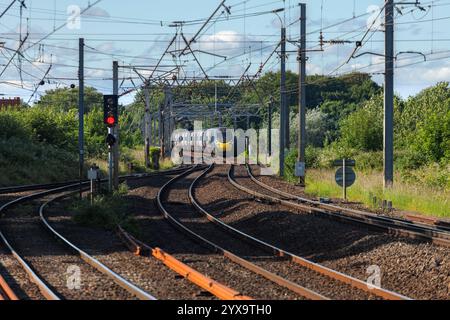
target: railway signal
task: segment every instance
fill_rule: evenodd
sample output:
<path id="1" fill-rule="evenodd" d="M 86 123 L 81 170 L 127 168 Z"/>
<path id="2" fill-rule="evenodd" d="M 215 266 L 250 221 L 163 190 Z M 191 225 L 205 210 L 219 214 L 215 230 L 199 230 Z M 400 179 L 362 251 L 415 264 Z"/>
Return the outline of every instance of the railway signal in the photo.
<path id="1" fill-rule="evenodd" d="M 104 98 L 104 123 L 110 128 L 114 128 L 118 123 L 118 96 L 116 95 L 105 95 Z"/>
<path id="2" fill-rule="evenodd" d="M 117 139 L 116 138 L 113 134 L 108 134 L 107 138 L 106 139 L 106 143 L 107 143 L 109 147 L 113 147 L 116 143 Z"/>
<path id="3" fill-rule="evenodd" d="M 117 137 L 114 129 L 117 128 L 118 122 L 118 94 L 112 95 L 104 95 L 104 122 L 108 128 L 108 133 L 106 141 L 109 147 L 108 157 L 109 179 L 109 191 L 113 190 L 114 175 L 115 167 L 114 150 L 117 143 Z"/>

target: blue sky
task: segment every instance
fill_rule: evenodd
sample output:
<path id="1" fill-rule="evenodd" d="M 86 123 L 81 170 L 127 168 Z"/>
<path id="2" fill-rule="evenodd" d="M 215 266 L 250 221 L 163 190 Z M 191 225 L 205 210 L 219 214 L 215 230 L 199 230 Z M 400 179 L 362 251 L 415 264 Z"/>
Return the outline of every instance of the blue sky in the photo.
<path id="1" fill-rule="evenodd" d="M 103 0 L 82 15 L 80 29 L 71 29 L 65 26 L 40 42 L 42 38 L 67 21 L 69 5 L 77 5 L 82 9 L 87 7 L 89 1 L 65 0 L 26 0 L 27 9 L 22 12 L 22 37 L 26 33 L 28 20 L 29 41 L 23 46 L 27 48 L 22 59 L 22 76 L 18 71 L 18 59 L 5 71 L 0 81 L 0 92 L 7 96 L 19 96 L 28 101 L 35 86 L 43 76 L 52 61 L 53 64 L 45 85 L 38 88 L 36 98 L 47 89 L 77 83 L 77 57 L 78 37 L 86 38 L 86 82 L 104 93 L 111 93 L 111 60 L 119 60 L 122 66 L 143 66 L 140 72 L 145 76 L 151 72 L 146 66 L 154 65 L 174 35 L 176 28 L 170 26 L 172 21 L 191 21 L 207 18 L 219 4 L 221 0 L 177 0 L 155 1 L 133 0 L 124 1 Z M 270 11 L 280 8 L 286 8 L 279 16 L 288 27 L 288 37 L 294 41 L 299 36 L 299 12 L 298 1 L 244 0 L 226 0 L 225 4 L 231 7 L 231 15 L 218 13 L 193 48 L 228 57 L 226 62 L 220 57 L 202 53 L 195 54 L 210 76 L 225 75 L 239 77 L 251 62 L 250 74 L 254 74 L 260 65 L 271 53 L 279 40 L 280 19 Z M 421 2 L 425 12 L 412 5 L 399 5 L 396 14 L 396 52 L 415 51 L 425 54 L 427 61 L 417 53 L 403 53 L 398 55 L 395 89 L 404 98 L 440 81 L 450 80 L 450 0 L 427 0 Z M 352 60 L 333 73 L 335 69 L 347 60 L 355 45 L 355 41 L 360 40 L 383 4 L 384 0 L 306 0 L 307 7 L 308 49 L 318 49 L 319 33 L 322 29 L 325 40 L 348 40 L 352 43 L 336 45 L 325 45 L 323 52 L 312 51 L 308 53 L 308 74 L 341 74 L 356 70 L 373 73 L 376 81 L 382 84 L 383 58 L 369 54 Z M 20 16 L 19 6 L 17 2 L 0 20 L 0 36 L 8 48 L 15 49 L 19 44 Z M 383 53 L 383 27 L 375 23 L 359 53 L 370 52 Z M 190 54 L 175 62 L 183 65 L 182 71 L 189 76 L 200 75 L 200 69 Z M 120 75 L 123 90 L 142 83 L 130 68 L 123 68 Z M 200 27 L 200 23 L 186 23 L 181 30 L 189 40 Z M 265 71 L 276 71 L 279 67 L 279 60 L 276 54 L 266 66 Z M 293 70 L 298 69 L 295 54 L 291 53 L 288 59 L 288 67 Z M 11 51 L 1 49 L 0 64 L 5 64 L 9 59 Z M 166 56 L 163 61 L 164 68 L 171 69 L 175 64 L 171 56 Z M 12 0 L 2 0 L 0 4 L 1 12 Z M 184 48 L 179 37 L 172 49 Z M 123 99 L 124 104 L 131 101 L 134 96 L 130 95 Z"/>

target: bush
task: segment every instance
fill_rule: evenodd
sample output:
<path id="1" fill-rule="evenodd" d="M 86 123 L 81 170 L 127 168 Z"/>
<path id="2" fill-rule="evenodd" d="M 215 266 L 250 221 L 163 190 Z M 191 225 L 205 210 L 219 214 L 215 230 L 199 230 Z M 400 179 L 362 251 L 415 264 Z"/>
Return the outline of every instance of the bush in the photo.
<path id="1" fill-rule="evenodd" d="M 428 187 L 435 188 L 441 190 L 446 190 L 450 191 L 450 165 L 431 164 L 427 166 L 423 166 L 419 169 L 413 170 L 405 170 L 401 172 L 402 179 L 407 182 L 414 184 L 419 184 L 424 185 Z"/>
<path id="2" fill-rule="evenodd" d="M 94 198 L 93 204 L 91 204 L 90 199 L 84 199 L 73 204 L 71 209 L 75 211 L 74 221 L 85 226 L 104 228 L 108 230 L 115 230 L 119 224 L 126 229 L 135 233 L 137 232 L 137 226 L 132 218 L 127 214 L 128 206 L 126 201 L 124 201 L 124 197 L 128 192 L 128 188 L 125 184 L 121 184 L 118 191 L 111 195 L 102 195 Z"/>
<path id="3" fill-rule="evenodd" d="M 341 135 L 340 142 L 348 147 L 363 151 L 378 151 L 383 149 L 383 119 L 382 115 L 383 113 L 382 104 L 379 97 L 378 97 L 371 100 L 361 109 L 353 113 L 341 122 Z"/>
<path id="4" fill-rule="evenodd" d="M 320 159 L 321 149 L 312 147 L 313 146 L 307 146 L 306 151 L 305 149 L 306 164 L 307 168 L 319 168 L 320 166 Z"/>
<path id="5" fill-rule="evenodd" d="M 285 179 L 290 182 L 294 182 L 298 181 L 298 179 L 295 175 L 295 167 L 297 160 L 298 155 L 298 151 L 296 150 L 291 150 L 287 155 L 285 159 Z"/>
<path id="6" fill-rule="evenodd" d="M 20 116 L 22 112 L 0 112 L 0 139 L 8 139 L 13 137 L 18 138 L 25 139 L 29 139 L 31 135 L 31 131 L 23 122 Z"/>
<path id="7" fill-rule="evenodd" d="M 408 149 L 400 151 L 396 153 L 395 165 L 398 169 L 403 171 L 406 170 L 415 169 L 420 167 L 426 164 L 427 160 L 423 153 L 412 151 L 410 147 Z"/>
<path id="8" fill-rule="evenodd" d="M 450 160 L 450 108 L 446 114 L 431 114 L 425 117 L 418 127 L 417 133 L 413 143 L 411 145 L 412 149 L 426 158 L 428 163 L 444 161 L 447 162 Z"/>
<path id="9" fill-rule="evenodd" d="M 105 140 L 107 131 L 105 126 L 103 122 L 103 110 L 99 107 L 94 107 L 85 117 L 85 134 L 86 148 L 89 156 L 94 157 L 98 157 L 105 156 L 108 151 Z"/>
<path id="10" fill-rule="evenodd" d="M 68 138 L 66 132 L 67 128 L 60 126 L 56 118 L 56 114 L 52 111 L 47 111 L 43 112 L 43 110 L 36 108 L 32 108 L 23 113 L 24 120 L 26 124 L 31 130 L 33 139 L 37 141 L 60 147 L 64 146 L 67 142 Z"/>
<path id="11" fill-rule="evenodd" d="M 450 163 L 450 89 L 448 83 L 444 82 L 424 90 L 416 96 L 409 99 L 405 102 L 404 107 L 400 114 L 396 120 L 397 126 L 397 139 L 402 148 L 407 149 L 410 153 L 414 153 L 417 155 L 409 157 L 413 160 L 409 164 L 416 164 L 416 167 L 425 163 L 430 164 L 434 162 Z"/>
<path id="12" fill-rule="evenodd" d="M 382 170 L 383 168 L 383 153 L 381 152 L 360 152 L 354 156 L 354 158 L 356 162 L 356 169 L 360 171 Z"/>

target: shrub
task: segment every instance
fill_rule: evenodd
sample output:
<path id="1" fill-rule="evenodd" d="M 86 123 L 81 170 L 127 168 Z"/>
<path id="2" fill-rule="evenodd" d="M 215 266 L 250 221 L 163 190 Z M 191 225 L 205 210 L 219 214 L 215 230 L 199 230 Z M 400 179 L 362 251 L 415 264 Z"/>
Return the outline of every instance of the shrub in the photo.
<path id="1" fill-rule="evenodd" d="M 134 220 L 128 214 L 128 205 L 124 198 L 128 191 L 126 184 L 121 184 L 118 191 L 111 195 L 103 195 L 95 197 L 93 203 L 91 204 L 90 199 L 79 200 L 72 205 L 72 208 L 75 212 L 74 221 L 82 225 L 96 227 L 104 228 L 108 230 L 115 230 L 118 224 L 126 229 L 135 233 L 137 228 Z"/>
<path id="2" fill-rule="evenodd" d="M 383 168 L 383 153 L 381 152 L 360 152 L 354 156 L 354 158 L 356 162 L 356 169 L 360 171 L 382 170 Z"/>
<path id="3" fill-rule="evenodd" d="M 397 137 L 398 142 L 403 148 L 408 149 L 410 153 L 414 153 L 417 155 L 412 158 L 411 165 L 415 163 L 418 166 L 427 163 L 437 162 L 450 163 L 450 90 L 448 82 L 443 82 L 424 90 L 414 97 L 409 98 L 405 103 L 402 111 L 396 120 L 397 126 Z"/>
<path id="4" fill-rule="evenodd" d="M 383 149 L 383 120 L 382 116 L 383 112 L 379 97 L 378 97 L 371 100 L 361 109 L 353 113 L 341 122 L 341 135 L 340 142 L 348 147 L 363 151 L 378 151 Z"/>
<path id="5" fill-rule="evenodd" d="M 31 135 L 30 129 L 21 120 L 21 112 L 0 112 L 0 139 L 8 139 L 13 137 L 18 138 L 25 139 L 29 139 Z"/>
<path id="6" fill-rule="evenodd" d="M 307 146 L 306 151 L 305 149 L 306 164 L 307 168 L 319 168 L 320 166 L 320 159 L 321 149 L 312 147 L 313 146 Z"/>

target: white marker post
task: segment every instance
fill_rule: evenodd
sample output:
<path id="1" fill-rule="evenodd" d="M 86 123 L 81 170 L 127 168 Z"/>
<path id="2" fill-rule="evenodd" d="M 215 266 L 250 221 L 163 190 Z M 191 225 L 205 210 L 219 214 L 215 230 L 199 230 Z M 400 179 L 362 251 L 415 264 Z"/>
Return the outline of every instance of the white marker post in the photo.
<path id="1" fill-rule="evenodd" d="M 93 167 L 92 166 L 88 172 L 88 178 L 90 181 L 90 191 L 91 205 L 93 204 L 94 188 L 94 180 L 97 180 L 98 178 L 98 169 L 97 171 L 95 164 Z"/>

